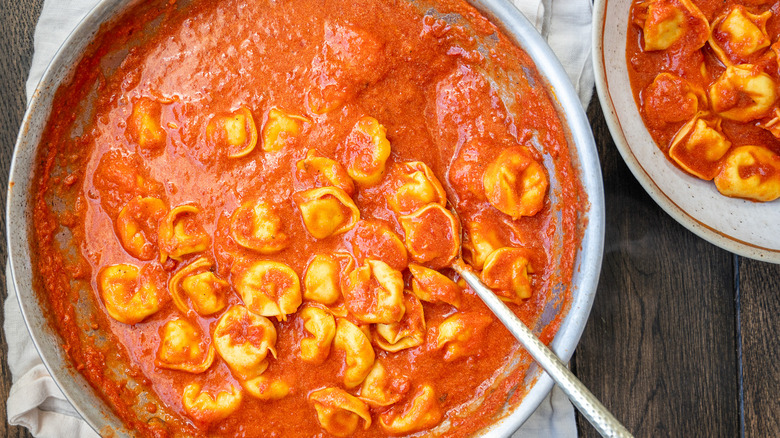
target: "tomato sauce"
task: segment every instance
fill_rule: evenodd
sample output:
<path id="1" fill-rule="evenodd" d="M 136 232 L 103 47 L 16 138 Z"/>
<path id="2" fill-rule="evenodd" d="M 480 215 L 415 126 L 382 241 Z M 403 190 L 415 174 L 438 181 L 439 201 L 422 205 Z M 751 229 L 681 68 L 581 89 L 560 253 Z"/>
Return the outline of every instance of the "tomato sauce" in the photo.
<path id="1" fill-rule="evenodd" d="M 250 303 L 235 290 L 258 260 L 281 263 L 295 271 L 301 288 L 314 255 L 343 254 L 339 267 L 343 285 L 353 270 L 377 259 L 402 275 L 408 312 L 412 279 L 408 263 L 420 263 L 449 277 L 462 291 L 460 307 L 441 302 L 422 302 L 425 330 L 419 345 L 392 352 L 373 346 L 376 359 L 390 372 L 399 403 L 371 409 L 371 427 L 361 419 L 353 436 L 426 433 L 444 420 L 453 426 L 443 436 L 465 436 L 491 423 L 504 404 L 519 402 L 529 358 L 477 297 L 447 267 L 452 257 L 440 255 L 459 247 L 460 223 L 470 245 L 463 252 L 477 264 L 476 229 L 486 230 L 498 247 L 522 247 L 532 268 L 532 296 L 510 305 L 526 324 L 534 325 L 551 297 L 551 288 L 570 283 L 579 237 L 577 219 L 585 205 L 561 123 L 528 57 L 469 5 L 450 0 L 434 3 L 440 13 L 424 12 L 406 1 L 374 0 L 359 2 L 290 0 L 267 3 L 224 1 L 146 3 L 103 28 L 77 68 L 75 76 L 57 92 L 36 172 L 33 253 L 44 299 L 70 359 L 130 429 L 144 436 L 328 436 L 309 397 L 321 388 L 343 388 L 348 354 L 334 347 L 320 364 L 301 361 L 301 340 L 310 337 L 298 312 L 269 317 L 277 336 L 263 376 L 287 383 L 290 392 L 277 400 L 261 400 L 244 392 L 238 408 L 222 418 L 191 414 L 182 397 L 194 385 L 211 395 L 247 384 L 219 353 L 203 373 L 159 367 L 159 352 L 170 321 L 185 320 L 198 340 L 188 351 L 209 352 L 224 309 L 208 314 L 180 308 L 170 280 L 185 267 L 200 262 L 228 308 Z M 554 182 L 539 213 L 514 219 L 492 206 L 484 194 L 482 173 L 506 148 L 522 144 Z M 313 222 L 302 219 L 301 194 L 343 174 L 303 173 L 299 164 L 311 149 L 345 167 L 355 181 L 334 185 L 353 201 L 361 217 L 356 226 L 318 239 L 311 228 L 343 216 L 345 225 L 354 210 L 345 204 Z M 392 205 L 405 162 L 423 162 L 441 184 L 447 201 L 459 214 L 456 228 L 441 216 L 407 214 L 405 201 Z M 383 428 L 380 419 L 394 419 L 410 406 L 414 392 L 431 386 L 441 419 L 401 434 Z M 445 349 L 437 344 L 441 324 L 457 313 L 476 328 L 459 358 L 445 361 Z M 132 284 L 142 284 L 152 305 L 138 322 L 117 320 L 105 295 L 116 289 L 120 303 L 134 298 Z M 219 332 L 237 344 L 262 342 L 266 333 L 244 320 Z M 295 283 L 282 271 L 270 271 L 262 278 L 269 298 L 278 301 Z M 515 80 L 514 101 L 507 103 L 486 77 L 504 71 L 526 72 Z M 369 115 L 384 127 L 391 152 L 384 161 L 375 136 L 352 132 Z M 381 299 L 365 291 L 377 285 L 361 284 L 351 309 L 374 308 Z M 360 326 L 359 318 L 343 311 L 343 298 L 319 307 Z M 545 327 L 541 338 L 549 343 L 569 303 L 565 293 L 561 314 Z M 122 266 L 123 277 L 107 287 L 99 274 L 112 266 Z M 120 237 L 125 224 L 138 222 L 137 247 Z M 167 234 L 155 231 L 175 209 L 185 206 Z M 381 175 L 377 182 L 363 183 L 352 167 Z M 485 53 L 474 36 L 494 38 L 496 47 Z M 497 377 L 511 361 L 521 364 L 505 380 Z M 270 211 L 275 219 L 256 225 L 250 218 Z M 412 233 L 404 228 L 404 219 L 427 227 Z M 362 324 L 363 330 L 376 337 L 377 324 Z M 251 246 L 236 237 L 255 232 Z M 239 210 L 262 202 L 267 210 Z M 423 193 L 437 200 L 435 189 Z"/>

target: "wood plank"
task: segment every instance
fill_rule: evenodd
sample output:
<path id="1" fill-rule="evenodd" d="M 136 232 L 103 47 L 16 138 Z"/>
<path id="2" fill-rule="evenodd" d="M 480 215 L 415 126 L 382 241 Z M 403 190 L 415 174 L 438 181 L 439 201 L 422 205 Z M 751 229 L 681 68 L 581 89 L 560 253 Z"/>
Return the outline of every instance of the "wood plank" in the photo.
<path id="1" fill-rule="evenodd" d="M 611 138 L 596 96 L 588 111 L 599 149 L 605 185 L 606 209 L 606 243 L 600 283 L 590 319 L 577 350 L 573 365 L 577 375 L 629 430 L 639 436 L 737 436 L 739 431 L 738 387 L 735 330 L 734 272 L 732 255 L 700 239 L 677 223 L 657 206 L 638 183 L 622 160 Z M 578 425 L 583 436 L 598 436 L 580 415 Z"/>
<path id="2" fill-rule="evenodd" d="M 6 187 L 13 148 L 26 105 L 24 86 L 29 69 L 33 51 L 33 31 L 42 6 L 43 0 L 5 0 L 0 3 L 0 21 L 3 25 L 3 30 L 0 34 L 0 45 L 3 49 L 0 56 L 0 187 Z M 25 428 L 8 425 L 6 403 L 11 384 L 11 376 L 6 360 L 0 361 L 0 408 L 0 437 L 29 437 L 33 436 Z M 0 247 L 0 283 L 5 284 L 5 265 L 7 257 L 7 249 L 5 243 L 5 214 L 0 216 L 0 227 L 2 231 L 2 243 Z M 7 358 L 7 343 L 3 332 L 0 343 L 0 352 L 3 358 Z M 0 197 L 0 201 L 5 207 L 6 199 L 6 190 L 2 189 Z M 4 303 L 7 294 L 4 286 L 0 290 L 0 295 Z M 0 312 L 0 328 L 4 318 Z"/>
<path id="3" fill-rule="evenodd" d="M 742 381 L 744 424 L 744 437 L 780 437 L 780 369 L 777 354 L 780 349 L 780 266 L 756 261 L 745 258 L 739 258 L 739 317 L 741 324 Z"/>

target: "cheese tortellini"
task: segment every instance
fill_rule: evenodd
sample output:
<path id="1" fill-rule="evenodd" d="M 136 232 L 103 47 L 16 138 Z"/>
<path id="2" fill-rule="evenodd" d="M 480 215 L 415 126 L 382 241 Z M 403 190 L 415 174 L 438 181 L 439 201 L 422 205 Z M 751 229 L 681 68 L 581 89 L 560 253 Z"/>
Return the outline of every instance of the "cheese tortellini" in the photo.
<path id="1" fill-rule="evenodd" d="M 219 147 L 226 149 L 228 158 L 240 158 L 245 156 L 252 152 L 256 146 L 258 139 L 257 129 L 251 112 L 247 107 L 242 107 L 230 114 L 216 116 L 212 118 L 207 127 L 207 135 L 211 141 Z"/>
<path id="2" fill-rule="evenodd" d="M 380 361 L 377 360 L 366 377 L 361 387 L 358 397 L 372 407 L 385 407 L 396 403 L 401 400 L 409 388 L 409 382 L 407 378 L 401 378 L 391 375 Z"/>
<path id="3" fill-rule="evenodd" d="M 486 196 L 491 205 L 514 219 L 518 219 L 523 216 L 533 216 L 543 208 L 549 183 L 544 166 L 535 159 L 528 148 L 518 146 L 504 149 L 488 166 L 483 175 L 483 184 Z"/>
<path id="4" fill-rule="evenodd" d="M 193 382 L 186 386 L 183 392 L 182 400 L 185 411 L 193 418 L 201 422 L 208 423 L 213 423 L 226 418 L 236 411 L 240 407 L 243 397 L 242 389 L 231 385 L 229 389 L 216 390 L 215 393 L 204 389 L 202 384 Z"/>
<path id="5" fill-rule="evenodd" d="M 768 10 L 759 15 L 750 13 L 743 5 L 734 5 L 727 13 L 717 18 L 712 25 L 712 32 L 709 43 L 717 57 L 726 65 L 740 64 L 748 61 L 755 55 L 759 54 L 769 47 L 772 42 L 766 31 L 767 21 L 772 17 L 772 12 Z"/>
<path id="6" fill-rule="evenodd" d="M 399 409 L 392 409 L 387 411 L 381 415 L 379 423 L 386 432 L 396 435 L 406 434 L 429 428 L 439 423 L 442 418 L 442 413 L 438 398 L 432 386 L 426 384 L 417 389 L 408 402 Z"/>
<path id="7" fill-rule="evenodd" d="M 343 291 L 345 302 L 348 309 L 358 320 L 368 323 L 392 323 L 400 321 L 404 313 L 403 293 L 404 283 L 402 274 L 385 263 L 377 260 L 367 260 L 366 263 L 355 269 L 348 276 L 346 286 Z"/>
<path id="8" fill-rule="evenodd" d="M 162 115 L 162 106 L 160 102 L 151 99 L 147 97 L 142 97 L 134 103 L 130 117 L 127 124 L 127 132 L 130 138 L 136 142 L 142 149 L 149 150 L 159 150 L 165 146 L 167 138 L 167 133 L 163 128 L 161 123 Z"/>
<path id="9" fill-rule="evenodd" d="M 371 343 L 369 335 L 366 330 L 362 329 L 345 318 L 338 318 L 337 323 L 336 332 L 334 340 L 334 348 L 343 352 L 344 354 L 346 366 L 344 370 L 344 385 L 350 389 L 356 387 L 362 383 L 371 370 L 375 360 L 375 353 Z"/>
<path id="10" fill-rule="evenodd" d="M 277 334 L 276 329 L 272 322 L 266 318 L 248 311 L 244 306 L 236 305 L 228 309 L 219 319 L 213 333 L 214 344 L 218 353 L 239 380 L 249 380 L 260 376 L 269 366 L 268 353 L 276 357 L 276 348 Z"/>
<path id="11" fill-rule="evenodd" d="M 409 269 L 412 275 L 412 294 L 420 300 L 433 303 L 438 302 L 446 303 L 454 307 L 459 308 L 461 304 L 462 296 L 462 290 L 454 281 L 437 271 L 417 264 L 413 263 L 409 265 Z"/>
<path id="12" fill-rule="evenodd" d="M 346 253 L 336 253 L 331 255 L 317 255 L 311 259 L 304 275 L 304 291 L 303 296 L 306 300 L 315 302 L 326 305 L 331 305 L 337 302 L 342 295 L 342 279 L 346 277 L 345 272 L 351 272 L 355 265 L 353 257 Z"/>
<path id="13" fill-rule="evenodd" d="M 778 99 L 777 84 L 773 78 L 754 65 L 739 65 L 728 67 L 718 80 L 713 83 L 709 90 L 709 95 L 712 105 L 712 109 L 723 118 L 740 122 L 749 122 L 763 117 L 769 114 Z"/>
<path id="14" fill-rule="evenodd" d="M 247 308 L 252 312 L 266 317 L 275 316 L 281 321 L 285 321 L 288 315 L 294 313 L 302 302 L 302 297 L 299 277 L 293 269 L 281 262 L 267 261 L 258 261 L 251 264 L 246 269 L 240 269 L 234 274 L 235 282 L 234 286 Z"/>
<path id="15" fill-rule="evenodd" d="M 356 182 L 363 185 L 372 185 L 377 183 L 385 173 L 386 162 L 391 152 L 391 146 L 386 137 L 386 128 L 374 118 L 369 116 L 364 116 L 357 121 L 345 142 L 344 153 L 348 174 Z"/>
<path id="16" fill-rule="evenodd" d="M 685 79 L 667 72 L 662 72 L 656 76 L 652 83 L 642 91 L 641 95 L 644 110 L 652 124 L 685 122 L 691 119 L 699 112 L 709 106 L 705 91 L 698 86 Z"/>
<path id="17" fill-rule="evenodd" d="M 269 111 L 262 133 L 263 137 L 263 142 L 262 149 L 266 152 L 276 152 L 281 150 L 289 139 L 293 138 L 300 135 L 303 123 L 309 123 L 308 119 L 304 117 L 287 113 L 277 108 L 274 108 Z"/>
<path id="18" fill-rule="evenodd" d="M 231 236 L 239 245 L 256 251 L 262 254 L 272 254 L 280 252 L 288 246 L 290 242 L 288 235 L 282 230 L 282 219 L 268 202 L 261 201 L 247 202 L 240 206 L 232 215 L 230 221 L 230 228 Z"/>
<path id="19" fill-rule="evenodd" d="M 352 199 L 341 189 L 332 186 L 312 189 L 302 192 L 295 193 L 293 198 L 299 208 L 305 227 L 312 236 L 318 239 L 324 239 L 333 235 L 341 234 L 354 228 L 360 218 L 360 212 Z"/>
<path id="20" fill-rule="evenodd" d="M 160 261 L 164 262 L 169 258 L 180 261 L 187 255 L 205 251 L 211 245 L 211 238 L 203 228 L 197 217 L 202 212 L 196 205 L 181 205 L 172 209 L 162 220 L 158 229 L 158 241 L 160 249 Z"/>
<path id="21" fill-rule="evenodd" d="M 425 339 L 426 326 L 422 304 L 414 295 L 409 294 L 405 294 L 404 299 L 405 312 L 403 318 L 399 322 L 387 324 L 377 324 L 376 329 L 375 342 L 381 349 L 391 352 L 397 352 L 404 349 L 415 347 L 422 345 Z"/>
<path id="22" fill-rule="evenodd" d="M 723 135 L 721 127 L 721 119 L 717 117 L 711 117 L 707 113 L 699 114 L 679 130 L 672 141 L 669 151 L 669 156 L 682 168 L 693 175 L 705 180 L 711 180 L 718 173 L 720 160 L 728 151 L 732 143 Z"/>
<path id="23" fill-rule="evenodd" d="M 469 220 L 464 222 L 464 226 L 466 230 L 463 243 L 464 259 L 473 267 L 478 270 L 481 270 L 487 257 L 495 250 L 504 246 L 496 229 L 478 220 Z"/>
<path id="24" fill-rule="evenodd" d="M 381 260 L 396 270 L 402 271 L 406 268 L 408 261 L 408 255 L 404 243 L 398 235 L 387 225 L 383 222 L 375 220 L 361 220 L 354 229 L 351 234 L 352 249 L 359 263 L 367 259 L 376 259 Z"/>
<path id="25" fill-rule="evenodd" d="M 646 0 L 637 3 L 636 19 L 643 30 L 644 50 L 649 51 L 656 51 L 682 47 L 691 51 L 700 49 L 707 41 L 710 31 L 708 21 L 703 13 L 689 0 Z"/>
<path id="26" fill-rule="evenodd" d="M 414 261 L 435 269 L 442 268 L 449 265 L 458 255 L 460 246 L 460 223 L 451 212 L 438 204 L 430 204 L 409 215 L 398 217 L 405 234 L 405 242 L 409 255 Z"/>
<path id="27" fill-rule="evenodd" d="M 334 186 L 344 191 L 347 195 L 352 196 L 355 191 L 354 183 L 342 165 L 334 160 L 321 155 L 314 149 L 309 149 L 305 158 L 296 163 L 299 179 L 309 182 L 311 186 L 319 187 Z"/>
<path id="28" fill-rule="evenodd" d="M 98 273 L 97 280 L 100 295 L 108 313 L 114 319 L 123 323 L 132 325 L 140 322 L 157 312 L 162 307 L 163 299 L 161 283 L 159 279 L 160 273 L 153 265 L 148 265 L 142 269 L 130 264 L 117 264 L 105 267 Z"/>
<path id="29" fill-rule="evenodd" d="M 132 256 L 141 260 L 151 260 L 155 258 L 157 249 L 157 232 L 159 221 L 167 214 L 167 208 L 164 202 L 158 198 L 137 196 L 127 203 L 120 212 L 116 220 L 116 231 L 125 250 Z"/>
<path id="30" fill-rule="evenodd" d="M 330 347 L 336 333 L 336 325 L 334 317 L 328 312 L 315 306 L 306 306 L 300 311 L 299 315 L 303 321 L 304 325 L 304 330 L 312 336 L 301 339 L 300 345 L 301 357 L 304 361 L 316 364 L 323 363 L 330 353 Z"/>
<path id="31" fill-rule="evenodd" d="M 339 388 L 325 388 L 311 393 L 308 398 L 316 410 L 319 422 L 323 429 L 336 437 L 348 437 L 354 434 L 362 418 L 364 429 L 368 429 L 372 422 L 368 406 L 359 399 Z"/>
<path id="32" fill-rule="evenodd" d="M 436 349 L 445 349 L 444 360 L 448 362 L 463 357 L 475 354 L 479 345 L 478 341 L 484 336 L 485 329 L 492 323 L 492 319 L 484 314 L 476 313 L 456 313 L 444 320 L 437 328 L 438 336 L 437 334 Z"/>
<path id="33" fill-rule="evenodd" d="M 720 172 L 714 179 L 717 189 L 723 194 L 727 196 L 743 198 L 756 201 L 767 202 L 780 198 L 780 156 L 764 147 L 747 145 L 734 148 L 725 159 Z"/>
<path id="34" fill-rule="evenodd" d="M 528 252 L 524 249 L 504 247 L 493 252 L 487 259 L 481 275 L 483 282 L 489 287 L 504 301 L 519 304 L 532 296 L 532 287 L 529 276 L 534 271 L 528 258 Z"/>
<path id="35" fill-rule="evenodd" d="M 207 370 L 213 362 L 215 355 L 215 351 L 208 341 L 204 342 L 199 328 L 184 319 L 174 319 L 167 322 L 160 330 L 162 342 L 158 350 L 155 365 L 161 368 L 165 368 L 184 371 L 192 373 L 201 373 Z"/>
<path id="36" fill-rule="evenodd" d="M 227 305 L 227 291 L 229 287 L 228 282 L 218 277 L 210 270 L 213 266 L 212 262 L 204 257 L 201 257 L 179 270 L 171 279 L 168 284 L 169 293 L 179 311 L 185 314 L 189 312 L 189 307 L 185 300 L 185 296 L 194 310 L 199 314 L 205 316 L 211 315 L 224 309 Z"/>
<path id="37" fill-rule="evenodd" d="M 284 398 L 290 393 L 291 389 L 290 385 L 285 381 L 281 379 L 277 379 L 266 375 L 260 375 L 260 376 L 240 382 L 245 391 L 255 398 L 266 401 L 278 400 Z"/>
<path id="38" fill-rule="evenodd" d="M 446 202 L 446 194 L 441 184 L 432 171 L 425 163 L 418 161 L 395 164 L 392 169 L 391 174 L 396 178 L 398 187 L 387 197 L 389 206 L 398 214 L 409 214 L 431 203 L 435 203 L 445 206 Z"/>

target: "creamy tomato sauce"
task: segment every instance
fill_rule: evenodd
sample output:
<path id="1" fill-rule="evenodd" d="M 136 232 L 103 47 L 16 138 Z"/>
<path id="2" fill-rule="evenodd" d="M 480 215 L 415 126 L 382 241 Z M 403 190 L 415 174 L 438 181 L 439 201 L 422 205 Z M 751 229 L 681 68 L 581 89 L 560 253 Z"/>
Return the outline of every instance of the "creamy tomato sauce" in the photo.
<path id="1" fill-rule="evenodd" d="M 502 325 L 448 266 L 461 254 L 529 326 L 537 323 L 554 287 L 569 284 L 579 237 L 577 218 L 585 209 L 561 123 L 529 59 L 472 8 L 455 0 L 436 3 L 437 12 L 422 12 L 412 3 L 391 0 L 246 2 L 241 1 L 144 4 L 101 31 L 71 80 L 58 91 L 41 151 L 36 190 L 34 249 L 42 294 L 73 363 L 132 430 L 146 436 L 377 436 L 425 433 L 465 436 L 491 423 L 504 404 L 519 402 L 528 359 Z M 488 80 L 489 74 L 515 74 L 509 100 Z M 557 330 L 560 314 L 541 333 L 547 343 Z M 506 379 L 497 379 L 505 366 L 520 362 Z M 493 41 L 486 52 L 474 35 Z"/>
<path id="2" fill-rule="evenodd" d="M 635 0 L 632 5 L 628 27 L 626 53 L 629 74 L 638 108 L 648 130 L 660 148 L 674 164 L 695 177 L 713 181 L 723 195 L 759 201 L 772 201 L 780 196 L 780 97 L 778 90 L 780 71 L 778 60 L 780 52 L 780 6 L 776 1 L 752 0 Z"/>

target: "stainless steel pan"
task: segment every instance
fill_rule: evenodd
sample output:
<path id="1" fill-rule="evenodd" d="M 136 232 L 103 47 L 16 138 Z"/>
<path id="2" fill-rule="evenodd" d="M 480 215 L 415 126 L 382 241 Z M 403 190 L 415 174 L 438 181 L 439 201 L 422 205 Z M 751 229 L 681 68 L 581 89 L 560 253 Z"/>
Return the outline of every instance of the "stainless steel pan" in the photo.
<path id="1" fill-rule="evenodd" d="M 132 436 L 133 432 L 128 430 L 78 371 L 71 366 L 61 344 L 61 337 L 49 326 L 47 303 L 38 299 L 36 275 L 31 260 L 31 224 L 33 197 L 31 186 L 41 136 L 50 114 L 54 94 L 59 84 L 68 81 L 82 55 L 102 24 L 109 22 L 136 1 L 105 0 L 94 9 L 71 34 L 50 65 L 33 96 L 18 137 L 11 167 L 6 217 L 9 254 L 13 282 L 18 292 L 19 302 L 30 332 L 43 361 L 60 387 L 78 411 L 96 431 L 106 433 L 112 431 L 119 436 Z M 574 164 L 589 202 L 587 212 L 580 219 L 582 238 L 570 291 L 572 295 L 569 308 L 559 308 L 562 301 L 553 296 L 536 329 L 536 333 L 559 312 L 568 312 L 550 346 L 564 362 L 570 359 L 586 323 L 594 297 L 601 265 L 604 233 L 604 199 L 598 156 L 588 121 L 576 94 L 559 62 L 538 33 L 516 8 L 505 0 L 471 0 L 472 4 L 495 23 L 532 58 L 565 126 Z M 481 431 L 481 435 L 508 436 L 528 418 L 552 388 L 553 382 L 533 363 L 524 382 L 526 394 L 521 403 L 505 407 L 491 426 Z M 565 293 L 565 288 L 556 288 L 553 294 Z"/>

